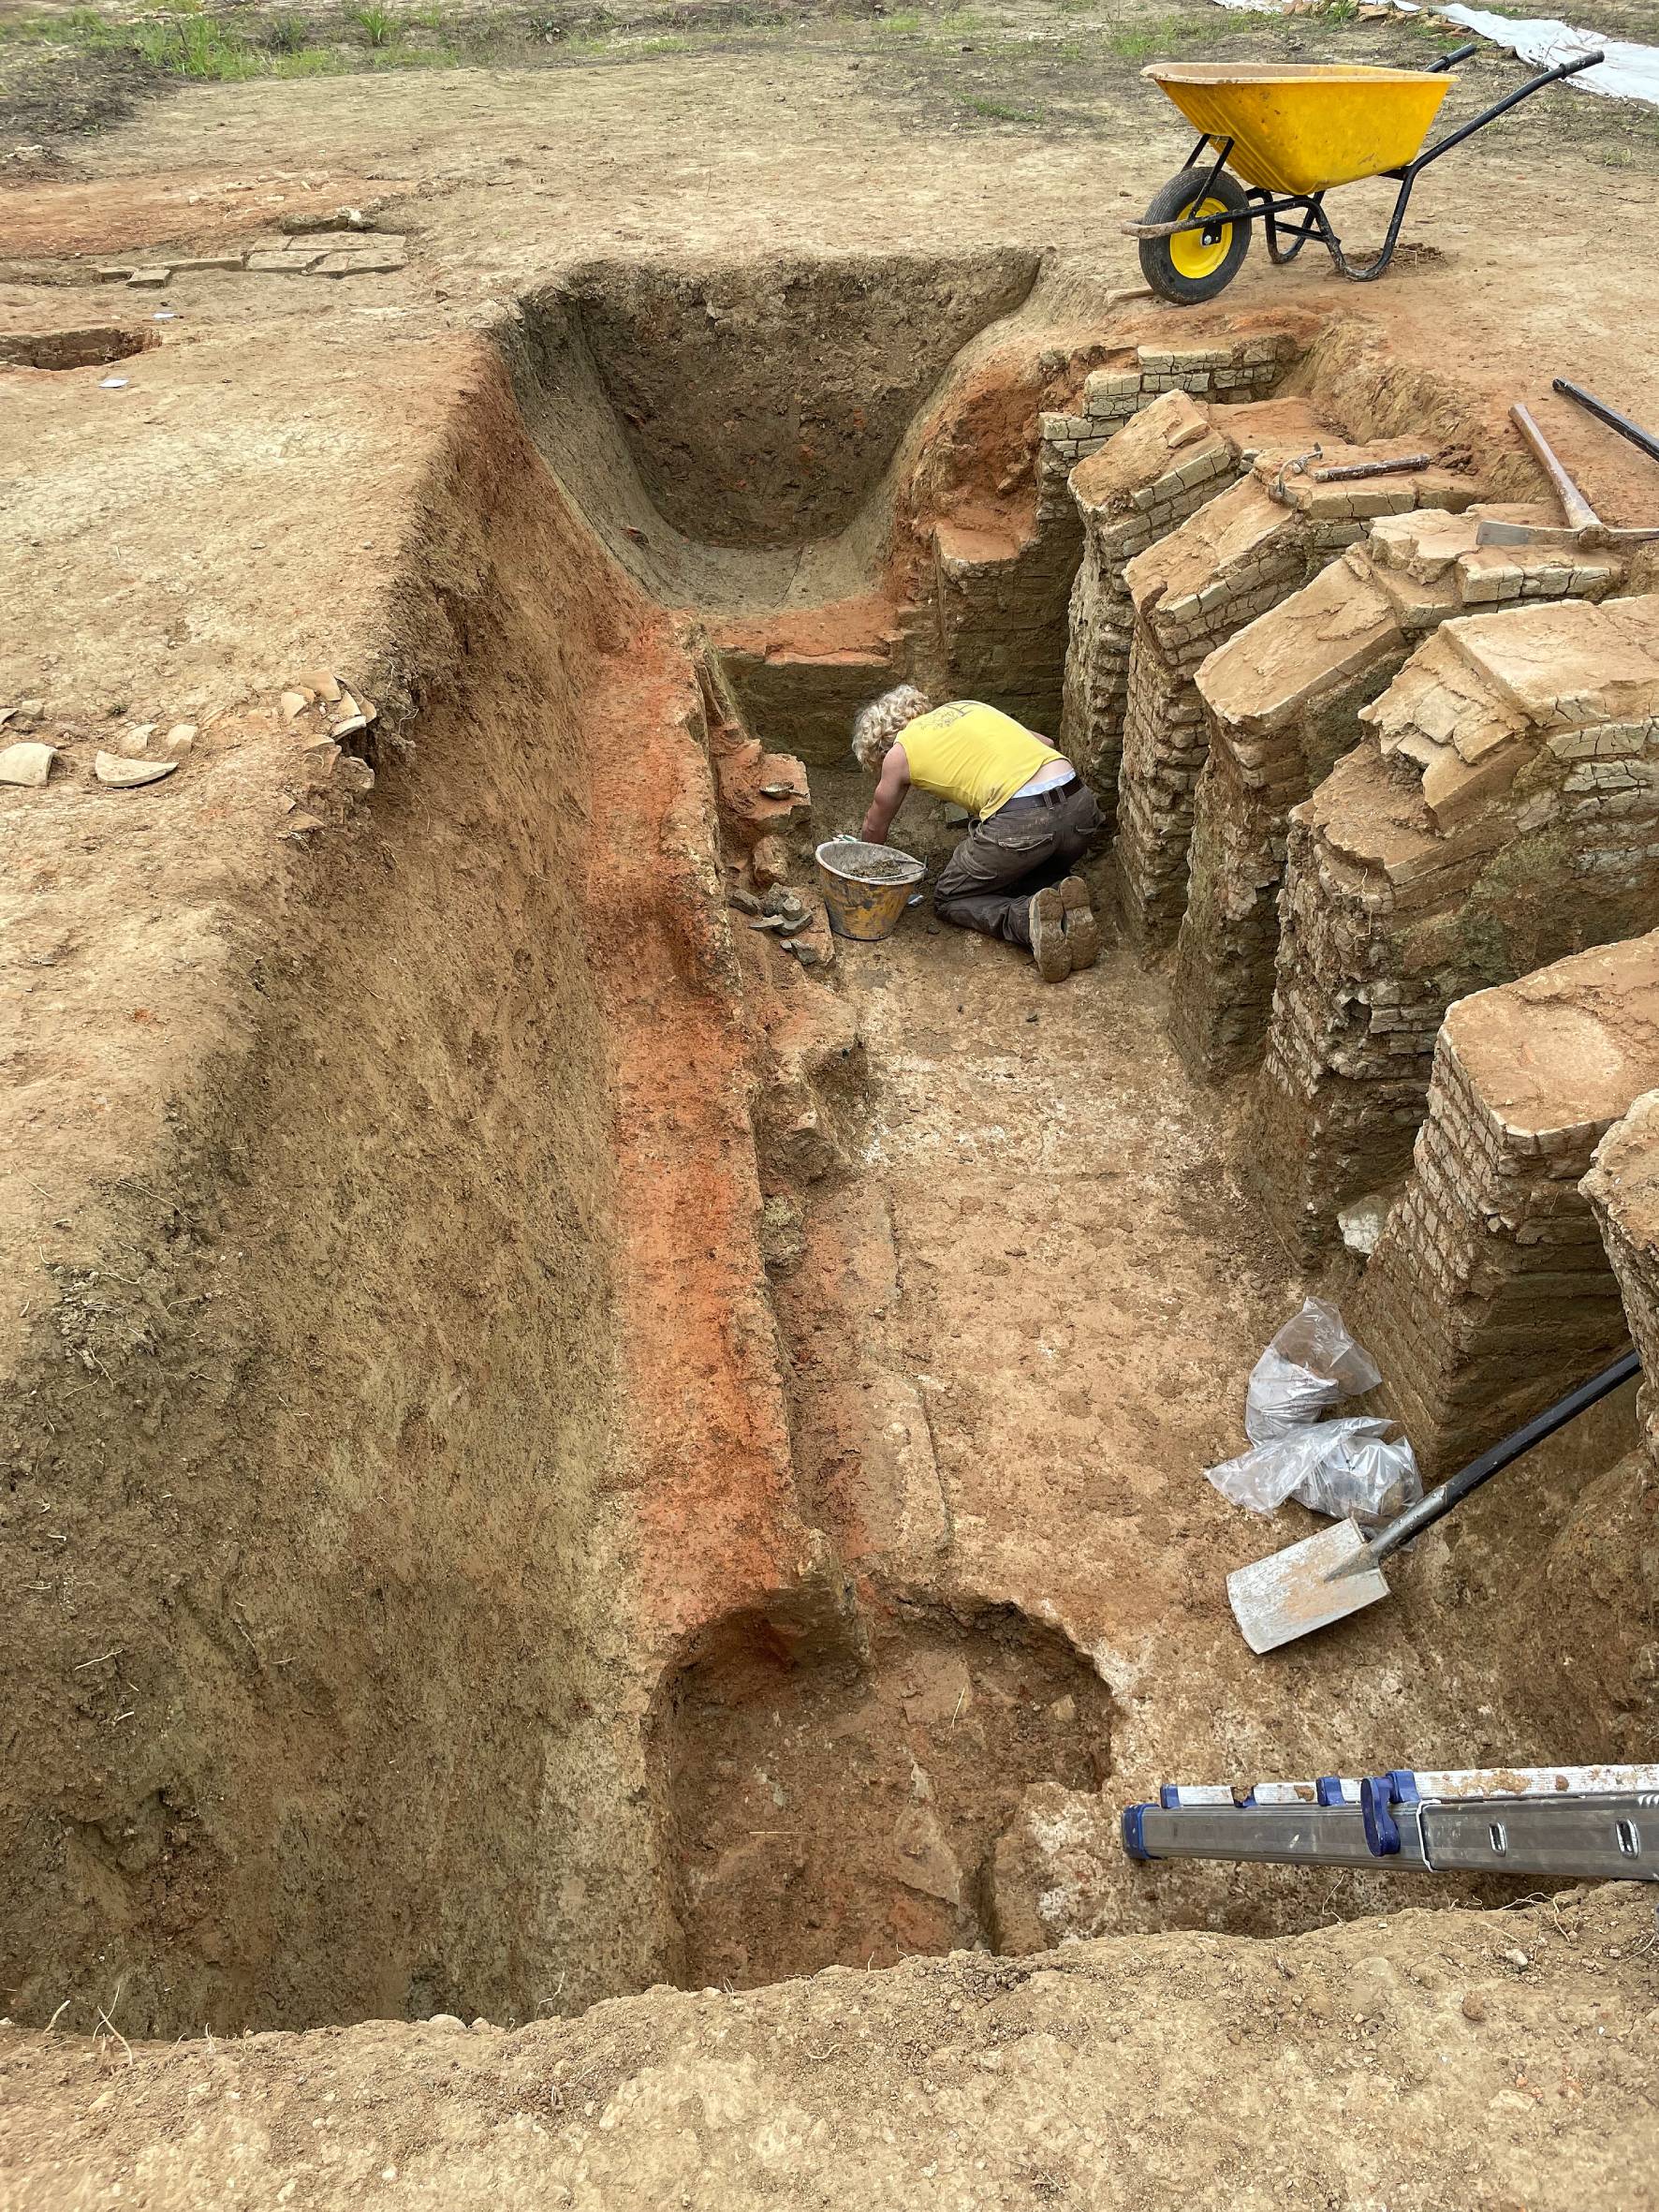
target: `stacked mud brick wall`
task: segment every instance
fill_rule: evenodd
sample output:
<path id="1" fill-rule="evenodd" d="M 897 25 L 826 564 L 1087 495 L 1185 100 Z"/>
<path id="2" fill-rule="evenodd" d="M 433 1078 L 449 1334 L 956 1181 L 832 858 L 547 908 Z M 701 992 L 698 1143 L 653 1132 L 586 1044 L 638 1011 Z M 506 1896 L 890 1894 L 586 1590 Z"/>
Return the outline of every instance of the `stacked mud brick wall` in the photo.
<path id="1" fill-rule="evenodd" d="M 1182 391 L 1196 397 L 1233 403 L 1268 397 L 1299 356 L 1300 347 L 1289 333 L 1276 332 L 1211 347 L 1170 349 L 1138 347 L 1126 365 L 1103 367 L 1087 376 L 1080 414 L 1045 413 L 1039 420 L 1038 512 L 1071 513 L 1068 477 L 1077 465 L 1095 452 L 1136 414 L 1167 391 Z"/>
<path id="2" fill-rule="evenodd" d="M 1317 483 L 1310 473 L 1296 473 L 1288 454 L 1259 455 L 1247 476 L 1130 564 L 1124 575 L 1135 608 L 1119 789 L 1117 864 L 1119 898 L 1127 933 L 1145 949 L 1173 940 L 1186 906 L 1195 792 L 1208 749 L 1208 730 L 1196 681 L 1198 665 L 1228 638 L 1293 593 L 1365 534 L 1373 517 L 1422 508 L 1461 509 L 1476 495 L 1474 480 L 1433 468 L 1352 482 Z M 1328 445 L 1319 465 L 1331 467 L 1411 458 L 1411 441 L 1383 441 L 1367 446 Z"/>
<path id="3" fill-rule="evenodd" d="M 1307 1246 L 1328 1238 L 1343 1201 L 1383 1188 L 1403 1173 L 1425 1106 L 1434 1040 L 1451 1001 L 1582 949 L 1641 932 L 1659 911 L 1659 598 L 1649 597 L 1529 607 L 1447 622 L 1420 646 L 1379 700 L 1361 713 L 1369 734 L 1291 816 L 1276 985 L 1247 1164 L 1291 1238 Z"/>
<path id="4" fill-rule="evenodd" d="M 1659 1088 L 1646 1093 L 1603 1140 L 1582 1187 L 1595 1212 L 1608 1257 L 1622 1294 L 1626 1322 L 1644 1371 L 1638 1395 L 1649 1482 L 1659 1482 Z"/>
<path id="5" fill-rule="evenodd" d="M 1385 688 L 1423 637 L 1445 621 L 1496 607 L 1574 597 L 1599 598 L 1616 587 L 1623 569 L 1612 554 L 1477 544 L 1478 521 L 1487 513 L 1548 522 L 1545 510 L 1472 509 L 1463 513 L 1422 510 L 1375 520 L 1367 538 L 1211 654 L 1195 677 L 1209 742 L 1195 797 L 1188 897 L 1179 936 L 1171 1025 L 1183 1060 L 1193 1072 L 1215 1080 L 1259 1058 L 1267 1030 L 1279 935 L 1278 906 L 1289 815 L 1362 735 L 1358 713 Z"/>
<path id="6" fill-rule="evenodd" d="M 1138 410 L 1106 445 L 1073 469 L 1069 486 L 1083 529 L 1082 558 L 1072 591 L 1060 747 L 1090 781 L 1109 824 L 1115 820 L 1133 619 L 1125 568 L 1238 479 L 1266 446 L 1304 450 L 1317 440 L 1322 427 L 1305 401 L 1291 399 L 1225 405 L 1195 400 L 1184 391 L 1170 391 Z"/>
<path id="7" fill-rule="evenodd" d="M 934 597 L 938 626 L 937 672 L 931 682 L 918 663 L 918 673 L 933 696 L 979 698 L 1046 736 L 1057 730 L 1061 720 L 1065 610 L 1079 552 L 1075 515 L 1039 517 L 1035 534 L 1023 540 L 941 522 L 934 530 Z"/>
<path id="8" fill-rule="evenodd" d="M 1035 514 L 982 527 L 953 520 L 936 522 L 932 531 L 932 560 L 910 598 L 894 612 L 866 601 L 847 600 L 832 643 L 823 610 L 732 620 L 720 626 L 717 639 L 727 675 L 761 741 L 819 765 L 838 765 L 845 757 L 852 715 L 869 699 L 896 681 L 913 679 L 936 697 L 979 697 L 1050 737 L 1062 729 L 1067 610 L 1082 548 L 1082 528 L 1066 480 L 1079 457 L 1098 450 L 1116 429 L 1153 398 L 1180 391 L 1229 401 L 1248 400 L 1271 389 L 1299 354 L 1296 340 L 1276 334 L 1179 352 L 1143 349 L 1084 380 L 1084 414 L 1040 416 Z"/>
<path id="9" fill-rule="evenodd" d="M 1181 390 L 1211 399 L 1239 401 L 1266 395 L 1298 357 L 1299 346 L 1288 334 L 1275 333 L 1200 348 L 1136 350 L 1123 366 L 1103 368 L 1085 378 L 1081 414 L 1044 413 L 1039 419 L 1035 521 L 1026 537 L 991 537 L 951 523 L 938 524 L 934 540 L 935 649 L 917 665 L 922 681 L 944 694 L 980 697 L 1050 736 L 1061 730 L 1068 603 L 1082 551 L 1082 527 L 1068 488 L 1069 472 L 1143 406 L 1163 393 Z"/>
<path id="10" fill-rule="evenodd" d="M 1387 1407 L 1407 1428 L 1424 1467 L 1438 1476 L 1461 1464 L 1607 1364 L 1627 1338 L 1622 1305 L 1588 1196 L 1579 1187 L 1599 1142 L 1642 1093 L 1659 1084 L 1659 933 L 1578 954 L 1452 1006 L 1440 1034 L 1412 1172 L 1387 1219 L 1356 1299 L 1356 1326 L 1384 1371 Z"/>
<path id="11" fill-rule="evenodd" d="M 769 748 L 793 754 L 812 766 L 835 767 L 847 762 L 853 717 L 864 704 L 901 680 L 915 663 L 918 635 L 929 628 L 928 612 L 907 602 L 896 608 L 873 597 L 802 610 L 787 608 L 761 616 L 733 617 L 720 624 L 715 640 L 723 676 L 731 686 L 750 730 Z"/>

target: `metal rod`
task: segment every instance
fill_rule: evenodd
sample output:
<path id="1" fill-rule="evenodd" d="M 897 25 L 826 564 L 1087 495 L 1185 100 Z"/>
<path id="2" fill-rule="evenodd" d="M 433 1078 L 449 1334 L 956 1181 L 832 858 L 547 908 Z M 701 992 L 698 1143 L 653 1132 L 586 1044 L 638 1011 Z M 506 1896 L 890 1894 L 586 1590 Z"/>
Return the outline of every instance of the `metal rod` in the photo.
<path id="1" fill-rule="evenodd" d="M 1369 1564 L 1373 1565 L 1440 1519 L 1491 1477 L 1640 1372 L 1639 1355 L 1632 1350 L 1492 1446 L 1393 1521 L 1366 1547 Z"/>
<path id="2" fill-rule="evenodd" d="M 1604 62 L 1606 55 L 1599 49 L 1534 78 L 1422 153 L 1398 173 L 1412 180 L 1425 167 L 1512 108 L 1551 83 Z"/>
<path id="3" fill-rule="evenodd" d="M 1310 472 L 1311 480 L 1315 483 L 1342 481 L 1394 473 L 1407 473 L 1428 467 L 1432 459 L 1429 453 L 1423 452 L 1397 459 L 1368 462 L 1314 470 Z"/>
<path id="4" fill-rule="evenodd" d="M 1197 197 L 1200 202 L 1208 197 L 1213 189 L 1217 179 L 1233 149 L 1236 140 L 1231 137 L 1227 137 L 1220 143 L 1220 150 Z"/>
<path id="5" fill-rule="evenodd" d="M 1164 224 L 1125 223 L 1120 227 L 1123 234 L 1139 238 L 1164 238 L 1236 222 L 1245 223 L 1259 217 L 1294 209 L 1308 209 L 1314 204 L 1304 196 L 1288 196 L 1262 206 L 1248 205 L 1218 214 L 1193 216 Z"/>
<path id="6" fill-rule="evenodd" d="M 1652 459 L 1659 463 L 1659 438 L 1644 430 L 1630 419 L 1568 379 L 1557 377 L 1552 380 L 1552 391 L 1572 400 L 1585 410 L 1627 439 Z"/>

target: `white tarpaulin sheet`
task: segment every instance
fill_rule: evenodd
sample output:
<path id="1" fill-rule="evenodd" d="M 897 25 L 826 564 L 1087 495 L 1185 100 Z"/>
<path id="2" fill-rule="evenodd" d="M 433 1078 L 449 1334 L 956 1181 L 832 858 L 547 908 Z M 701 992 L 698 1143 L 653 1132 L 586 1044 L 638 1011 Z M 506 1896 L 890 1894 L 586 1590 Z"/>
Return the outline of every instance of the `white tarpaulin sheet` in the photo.
<path id="1" fill-rule="evenodd" d="M 1659 109 L 1659 48 L 1619 39 L 1609 39 L 1556 19 L 1515 20 L 1489 10 L 1456 4 L 1431 7 L 1430 13 L 1508 49 L 1536 68 L 1554 67 L 1578 54 L 1599 50 L 1607 55 L 1606 62 L 1565 81 L 1570 85 L 1609 97 L 1637 100 Z M 1254 12 L 1283 12 L 1282 0 L 1216 0 L 1219 6 Z M 1422 12 L 1413 0 L 1372 0 L 1372 5 L 1392 6 L 1404 14 Z"/>

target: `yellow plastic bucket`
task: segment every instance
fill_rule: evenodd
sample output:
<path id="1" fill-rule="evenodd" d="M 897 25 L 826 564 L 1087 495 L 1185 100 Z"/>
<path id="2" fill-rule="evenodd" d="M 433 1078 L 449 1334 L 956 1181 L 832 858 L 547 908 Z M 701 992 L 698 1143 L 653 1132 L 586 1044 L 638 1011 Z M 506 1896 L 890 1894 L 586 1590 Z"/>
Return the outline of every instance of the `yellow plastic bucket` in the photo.
<path id="1" fill-rule="evenodd" d="M 848 837 L 821 843 L 815 853 L 819 883 L 831 930 L 843 937 L 865 941 L 880 940 L 893 932 L 926 868 L 920 860 L 888 847 Z"/>

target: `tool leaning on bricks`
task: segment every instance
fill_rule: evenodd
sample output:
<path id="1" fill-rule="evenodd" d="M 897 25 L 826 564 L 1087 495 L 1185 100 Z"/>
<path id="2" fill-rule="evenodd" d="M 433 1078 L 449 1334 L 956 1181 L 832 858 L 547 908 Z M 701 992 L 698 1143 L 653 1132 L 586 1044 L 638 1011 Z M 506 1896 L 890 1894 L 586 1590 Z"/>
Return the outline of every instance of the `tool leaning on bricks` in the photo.
<path id="1" fill-rule="evenodd" d="M 894 819 L 913 787 L 965 809 L 971 828 L 937 878 L 933 907 L 943 921 L 1028 949 L 1044 981 L 1053 982 L 1094 965 L 1100 937 L 1087 886 L 1074 870 L 1101 848 L 1108 831 L 1098 804 L 1070 761 L 1024 726 L 980 701 L 956 700 L 934 707 L 915 686 L 903 685 L 880 697 L 855 717 L 853 749 L 860 766 L 878 780 L 860 834 L 871 844 L 885 844 Z"/>

